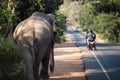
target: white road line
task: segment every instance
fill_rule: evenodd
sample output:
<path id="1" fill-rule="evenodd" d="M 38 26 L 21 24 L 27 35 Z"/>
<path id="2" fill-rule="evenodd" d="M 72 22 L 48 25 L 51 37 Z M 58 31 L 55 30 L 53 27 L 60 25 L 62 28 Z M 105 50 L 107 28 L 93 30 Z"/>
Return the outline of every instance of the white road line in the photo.
<path id="1" fill-rule="evenodd" d="M 111 79 L 107 72 L 100 61 L 97 57 L 93 51 L 91 51 L 92 55 L 94 56 L 97 61 L 99 65 L 103 71 L 105 75 L 108 80 L 112 80 Z"/>
<path id="2" fill-rule="evenodd" d="M 108 80 L 112 80 L 111 79 L 107 72 L 100 61 L 97 57 L 93 51 L 91 51 L 92 54 L 95 58 L 99 65 L 103 71 L 105 75 Z M 73 39 L 74 34 L 71 34 L 73 40 L 71 41 L 74 42 L 75 42 L 74 37 Z"/>

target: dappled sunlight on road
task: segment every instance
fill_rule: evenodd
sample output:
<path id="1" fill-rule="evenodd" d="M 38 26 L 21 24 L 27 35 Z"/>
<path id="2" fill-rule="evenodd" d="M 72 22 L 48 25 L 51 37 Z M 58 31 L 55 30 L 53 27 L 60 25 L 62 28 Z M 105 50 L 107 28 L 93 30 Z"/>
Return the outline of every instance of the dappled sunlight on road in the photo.
<path id="1" fill-rule="evenodd" d="M 51 80 L 56 79 L 54 80 L 59 80 L 57 79 L 62 80 L 79 80 L 81 76 L 82 78 L 84 75 L 84 73 L 82 72 L 70 72 L 70 73 L 59 75 L 51 77 Z M 80 79 L 83 80 L 85 79 Z"/>
<path id="2" fill-rule="evenodd" d="M 85 74 L 83 68 L 82 60 L 81 58 L 80 49 L 76 46 L 77 47 L 73 46 L 75 47 L 59 47 L 55 48 L 55 70 L 53 71 L 56 71 L 52 74 L 50 74 L 50 80 L 85 80 Z M 72 45 L 74 45 L 73 43 Z"/>

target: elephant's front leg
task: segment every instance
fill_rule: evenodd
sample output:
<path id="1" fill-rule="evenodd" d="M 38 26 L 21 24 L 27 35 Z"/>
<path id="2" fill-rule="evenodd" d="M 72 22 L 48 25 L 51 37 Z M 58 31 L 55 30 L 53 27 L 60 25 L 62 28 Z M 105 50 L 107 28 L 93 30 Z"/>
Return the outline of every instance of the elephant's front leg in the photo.
<path id="1" fill-rule="evenodd" d="M 49 79 L 48 68 L 50 55 L 50 52 L 48 52 L 46 56 L 42 59 L 42 65 L 40 77 L 43 79 Z"/>
<path id="2" fill-rule="evenodd" d="M 34 67 L 34 74 L 35 80 L 40 80 L 39 77 L 40 77 L 39 74 L 40 68 L 40 64 L 41 60 L 38 61 L 36 58 L 36 63 Z"/>
<path id="3" fill-rule="evenodd" d="M 48 68 L 49 62 L 49 58 L 44 58 L 42 61 L 42 65 L 40 77 L 43 79 L 49 79 Z"/>
<path id="4" fill-rule="evenodd" d="M 29 80 L 36 80 L 34 79 L 33 70 L 33 58 L 30 52 L 27 48 L 23 47 L 21 48 L 20 48 L 22 52 L 21 52 L 23 59 L 25 63 L 27 73 L 28 79 Z"/>

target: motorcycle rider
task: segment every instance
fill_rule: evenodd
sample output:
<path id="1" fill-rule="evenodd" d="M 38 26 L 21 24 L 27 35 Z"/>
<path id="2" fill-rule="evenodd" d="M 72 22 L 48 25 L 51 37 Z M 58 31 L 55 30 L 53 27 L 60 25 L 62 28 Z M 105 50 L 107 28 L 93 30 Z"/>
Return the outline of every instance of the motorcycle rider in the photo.
<path id="1" fill-rule="evenodd" d="M 86 45 L 88 49 L 87 37 L 88 33 L 88 30 L 86 30 L 86 35 L 85 37 L 86 41 Z"/>
<path id="2" fill-rule="evenodd" d="M 94 41 L 93 49 L 94 47 L 94 50 L 98 50 L 96 48 L 96 43 L 95 45 L 96 41 L 96 35 L 97 34 L 93 33 L 92 29 L 88 29 L 88 31 L 86 35 L 87 43 L 87 47 L 89 47 L 89 41 L 92 37 Z"/>

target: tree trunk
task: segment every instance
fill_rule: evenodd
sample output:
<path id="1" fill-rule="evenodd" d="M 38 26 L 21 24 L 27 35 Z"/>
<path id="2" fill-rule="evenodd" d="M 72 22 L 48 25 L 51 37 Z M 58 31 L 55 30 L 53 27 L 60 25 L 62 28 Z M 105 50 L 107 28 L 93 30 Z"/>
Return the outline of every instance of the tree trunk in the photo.
<path id="1" fill-rule="evenodd" d="M 6 37 L 11 38 L 12 37 L 13 27 L 13 23 L 10 19 L 8 22 L 8 24 L 5 34 Z"/>
<path id="2" fill-rule="evenodd" d="M 13 4 L 12 0 L 9 0 L 8 3 L 8 7 L 11 11 L 11 15 L 7 17 L 8 19 L 8 24 L 5 34 L 6 37 L 11 38 L 12 37 L 13 27 L 13 22 L 12 18 L 14 14 L 15 8 L 14 4 Z"/>

